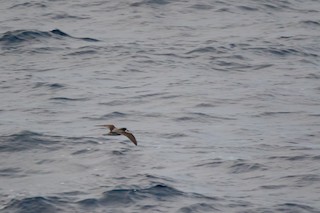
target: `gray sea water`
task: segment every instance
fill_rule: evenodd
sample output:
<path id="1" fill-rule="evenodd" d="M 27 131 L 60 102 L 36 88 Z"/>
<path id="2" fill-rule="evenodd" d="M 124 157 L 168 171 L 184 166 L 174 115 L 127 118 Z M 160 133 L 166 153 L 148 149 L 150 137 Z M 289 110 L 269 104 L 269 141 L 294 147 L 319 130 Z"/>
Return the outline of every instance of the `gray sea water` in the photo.
<path id="1" fill-rule="evenodd" d="M 0 213 L 105 212 L 109 213 L 158 212 L 175 212 L 179 213 L 206 212 L 268 213 L 275 212 L 301 213 L 320 213 L 320 0 L 198 0 L 121 0 L 117 1 L 101 0 L 88 1 L 82 0 L 65 1 L 57 0 L 1 0 L 0 5 Z M 116 137 L 106 136 L 107 130 L 98 128 L 98 124 L 112 124 L 132 130 L 138 141 L 138 147 L 122 136 Z"/>

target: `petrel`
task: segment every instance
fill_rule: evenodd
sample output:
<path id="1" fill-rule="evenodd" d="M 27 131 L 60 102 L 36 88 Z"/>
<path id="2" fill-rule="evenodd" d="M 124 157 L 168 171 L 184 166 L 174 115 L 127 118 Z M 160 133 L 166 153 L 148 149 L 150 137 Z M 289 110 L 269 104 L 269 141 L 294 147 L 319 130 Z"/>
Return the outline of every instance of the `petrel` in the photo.
<path id="1" fill-rule="evenodd" d="M 111 131 L 106 135 L 112 135 L 114 136 L 123 135 L 129 138 L 131 142 L 133 142 L 137 147 L 137 143 L 136 139 L 132 133 L 127 130 L 127 128 L 117 128 L 113 125 L 96 125 L 98 126 L 105 127 L 109 129 Z"/>

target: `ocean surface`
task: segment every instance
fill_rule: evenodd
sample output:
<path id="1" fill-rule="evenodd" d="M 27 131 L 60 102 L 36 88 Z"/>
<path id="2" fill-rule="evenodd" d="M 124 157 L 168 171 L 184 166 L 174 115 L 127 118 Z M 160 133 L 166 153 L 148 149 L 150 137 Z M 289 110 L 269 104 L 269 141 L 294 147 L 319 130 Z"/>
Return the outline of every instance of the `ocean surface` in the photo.
<path id="1" fill-rule="evenodd" d="M 0 5 L 0 213 L 138 213 L 143 212 L 184 213 L 202 212 L 269 213 L 277 212 L 294 213 L 320 213 L 320 0 L 314 0 L 134 0 L 71 0 L 1 0 Z M 95 125 L 110 124 L 130 129 L 138 140 L 137 147 L 124 136 L 106 136 L 107 130 Z"/>

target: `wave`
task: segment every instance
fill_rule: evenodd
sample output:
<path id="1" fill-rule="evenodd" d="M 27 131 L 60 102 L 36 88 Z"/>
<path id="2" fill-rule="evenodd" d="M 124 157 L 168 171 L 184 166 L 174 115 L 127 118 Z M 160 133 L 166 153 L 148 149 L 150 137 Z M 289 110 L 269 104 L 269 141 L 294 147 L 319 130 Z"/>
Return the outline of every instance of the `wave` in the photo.
<path id="1" fill-rule="evenodd" d="M 210 10 L 214 8 L 214 7 L 208 4 L 196 3 L 198 4 L 195 4 L 189 7 L 191 8 L 201 10 Z"/>
<path id="2" fill-rule="evenodd" d="M 222 51 L 218 51 L 216 48 L 209 46 L 207 47 L 205 47 L 197 48 L 188 52 L 186 52 L 186 54 L 199 53 L 223 53 Z"/>
<path id="3" fill-rule="evenodd" d="M 312 157 L 305 155 L 298 155 L 296 156 L 273 156 L 268 158 L 271 159 L 280 159 L 284 160 L 293 161 L 304 160 L 309 159 Z"/>
<path id="4" fill-rule="evenodd" d="M 35 84 L 33 88 L 46 87 L 48 87 L 50 89 L 57 89 L 64 88 L 65 86 L 65 85 L 58 83 L 52 83 L 42 82 L 39 82 L 35 83 Z"/>
<path id="5" fill-rule="evenodd" d="M 319 212 L 318 208 L 310 206 L 310 205 L 303 204 L 290 202 L 285 202 L 287 203 L 282 203 L 271 206 L 259 208 L 253 208 L 243 211 L 239 211 L 239 213 L 241 212 L 242 213 L 246 212 L 249 213 L 257 213 L 276 212 L 282 212 L 299 213 L 319 213 Z"/>
<path id="6" fill-rule="evenodd" d="M 310 206 L 296 203 L 282 203 L 284 204 L 280 204 L 275 207 L 275 211 L 278 212 L 302 212 L 317 213 L 320 211 Z"/>
<path id="7" fill-rule="evenodd" d="M 310 79 L 316 79 L 316 80 L 320 79 L 320 75 L 315 73 L 311 73 L 307 75 L 303 78 Z"/>
<path id="8" fill-rule="evenodd" d="M 137 7 L 147 5 L 147 6 L 154 5 L 165 5 L 170 3 L 166 0 L 143 0 L 143 1 L 132 3 L 129 5 L 133 7 Z"/>
<path id="9" fill-rule="evenodd" d="M 10 7 L 9 9 L 19 8 L 22 7 L 20 8 L 31 7 L 41 8 L 45 8 L 48 6 L 42 3 L 30 2 L 25 2 L 27 3 L 22 3 L 16 4 Z"/>
<path id="10" fill-rule="evenodd" d="M 3 209 L 6 212 L 31 213 L 35 212 L 42 213 L 50 213 L 61 212 L 61 208 L 57 207 L 60 206 L 64 203 L 57 197 L 43 197 L 40 196 L 36 197 L 24 198 L 20 200 L 16 199 L 11 200 Z"/>
<path id="11" fill-rule="evenodd" d="M 266 170 L 266 166 L 263 165 L 258 163 L 250 163 L 242 162 L 238 163 L 236 162 L 232 166 L 228 167 L 230 168 L 230 172 L 236 174 L 245 173 L 255 171 L 262 171 Z"/>
<path id="12" fill-rule="evenodd" d="M 4 169 L 0 169 L 0 177 L 5 177 L 12 178 L 23 177 L 27 176 L 25 174 L 21 174 L 22 172 L 23 171 L 19 168 L 2 168 Z"/>
<path id="13" fill-rule="evenodd" d="M 138 205 L 143 209 L 147 209 L 154 208 L 153 203 L 154 202 L 158 203 L 160 200 L 161 202 L 168 201 L 172 202 L 176 199 L 185 198 L 190 198 L 199 199 L 203 201 L 216 201 L 220 199 L 215 197 L 208 197 L 200 194 L 194 193 L 189 193 L 181 191 L 171 186 L 158 182 L 148 187 L 142 188 L 136 186 L 109 190 L 103 193 L 101 198 L 89 198 L 78 201 L 77 203 L 81 205 L 83 208 L 90 209 L 97 207 L 109 206 L 110 207 L 126 207 L 139 204 L 144 204 L 148 203 L 148 205 Z M 158 179 L 158 177 L 150 176 L 147 177 L 153 179 L 155 178 Z"/>
<path id="14" fill-rule="evenodd" d="M 257 54 L 262 54 L 273 55 L 277 57 L 282 57 L 295 56 L 312 57 L 316 57 L 320 56 L 318 54 L 309 52 L 302 50 L 292 48 L 280 47 L 256 47 L 254 48 L 244 48 L 244 50 L 249 50 L 254 52 Z"/>
<path id="15" fill-rule="evenodd" d="M 120 112 L 115 111 L 101 116 L 91 117 L 83 117 L 83 118 L 91 120 L 107 120 L 113 118 L 123 118 L 127 116 L 128 116 L 128 114 Z"/>
<path id="16" fill-rule="evenodd" d="M 49 39 L 57 39 L 59 40 L 69 38 L 81 40 L 89 42 L 98 42 L 99 40 L 91 38 L 80 38 L 71 36 L 64 32 L 58 29 L 53 29 L 55 30 L 48 31 L 28 30 L 18 30 L 5 32 L 0 38 L 0 43 L 2 43 L 8 45 L 12 45 L 21 43 L 25 42 L 36 41 L 42 42 L 41 41 Z"/>
<path id="17" fill-rule="evenodd" d="M 164 201 L 171 201 L 176 197 L 182 196 L 186 194 L 172 187 L 162 184 L 158 184 L 147 188 L 117 189 L 110 190 L 103 193 L 101 198 L 89 198 L 85 199 L 75 202 L 69 199 L 63 198 L 71 195 L 77 195 L 80 193 L 78 191 L 72 192 L 69 194 L 62 193 L 63 197 L 51 196 L 46 197 L 40 196 L 30 197 L 19 199 L 13 199 L 3 206 L 5 207 L 0 210 L 3 212 L 16 212 L 31 213 L 36 212 L 41 213 L 45 213 L 66 212 L 66 210 L 71 210 L 75 208 L 81 208 L 82 210 L 86 210 L 90 209 L 91 213 L 95 208 L 99 207 L 103 208 L 108 207 L 123 208 L 128 206 L 135 205 L 137 201 L 154 200 L 155 202 Z M 147 204 L 145 205 L 140 205 L 141 209 L 152 209 L 157 206 Z"/>
<path id="18" fill-rule="evenodd" d="M 167 133 L 159 135 L 161 136 L 161 138 L 171 139 L 178 138 L 187 137 L 187 135 L 183 133 Z"/>
<path id="19" fill-rule="evenodd" d="M 97 151 L 97 149 L 93 149 L 88 148 L 84 149 L 78 150 L 70 154 L 74 155 L 78 155 L 89 154 Z"/>
<path id="20" fill-rule="evenodd" d="M 258 8 L 257 7 L 247 6 L 242 6 L 244 5 L 236 7 L 238 8 L 245 11 L 258 11 Z"/>
<path id="21" fill-rule="evenodd" d="M 115 100 L 107 102 L 103 102 L 97 103 L 100 105 L 115 106 L 124 105 L 128 103 L 128 101 L 126 100 Z"/>
<path id="22" fill-rule="evenodd" d="M 301 23 L 306 25 L 320 27 L 320 21 L 314 21 L 308 20 L 306 21 L 302 21 Z"/>
<path id="23" fill-rule="evenodd" d="M 48 16 L 52 18 L 52 19 L 56 19 L 58 20 L 63 19 L 61 20 L 70 19 L 79 20 L 88 19 L 88 17 L 82 16 L 78 16 L 70 15 L 67 13 L 61 13 L 62 12 L 55 14 L 56 13 L 45 14 Z"/>
<path id="24" fill-rule="evenodd" d="M 200 162 L 194 165 L 194 167 L 214 168 L 217 167 L 227 167 L 229 168 L 229 172 L 235 174 L 239 174 L 252 172 L 259 171 L 263 171 L 267 170 L 267 166 L 264 165 L 259 163 L 253 163 L 247 162 L 244 160 L 240 159 L 229 162 L 227 161 L 225 161 L 219 158 L 215 158 L 217 159 L 207 160 L 209 161 Z"/>
<path id="25" fill-rule="evenodd" d="M 51 100 L 66 101 L 84 101 L 89 99 L 87 98 L 74 98 L 60 97 L 54 97 L 49 99 Z"/>
<path id="26" fill-rule="evenodd" d="M 288 115 L 292 114 L 301 113 L 301 111 L 294 112 L 286 111 L 277 111 L 271 112 L 273 111 L 267 111 L 269 112 L 264 112 L 257 115 L 253 115 L 253 117 L 258 117 L 273 116 Z"/>
<path id="27" fill-rule="evenodd" d="M 318 156 L 315 156 L 311 159 L 316 160 L 320 160 L 320 155 L 316 155 Z"/>
<path id="28" fill-rule="evenodd" d="M 216 106 L 216 105 L 208 103 L 202 103 L 195 105 L 195 107 L 206 108 L 212 108 Z"/>
<path id="29" fill-rule="evenodd" d="M 264 185 L 259 187 L 262 189 L 266 189 L 271 190 L 284 188 L 289 186 L 287 185 Z"/>
<path id="30" fill-rule="evenodd" d="M 79 51 L 76 51 L 65 55 L 68 56 L 73 56 L 86 55 L 97 54 L 98 52 L 94 50 L 83 50 Z"/>
<path id="31" fill-rule="evenodd" d="M 320 181 L 320 175 L 312 174 L 304 174 L 300 175 L 288 175 L 280 178 L 283 179 L 284 179 L 289 182 L 290 181 L 294 183 L 297 187 L 303 187 L 311 185 L 316 184 Z"/>
<path id="32" fill-rule="evenodd" d="M 235 118 L 229 117 L 215 116 L 204 113 L 196 112 L 190 112 L 192 113 L 187 113 L 187 115 L 186 116 L 182 116 L 174 118 L 173 119 L 174 121 L 181 122 L 191 121 L 196 122 L 208 122 L 216 120 L 236 120 Z"/>
<path id="33" fill-rule="evenodd" d="M 63 147 L 65 143 L 69 143 L 68 144 L 81 142 L 81 144 L 91 144 L 95 145 L 99 143 L 95 139 L 97 138 L 87 137 L 69 137 L 50 135 L 25 130 L 20 132 L 8 135 L 4 135 L 0 136 L 0 152 L 16 152 L 35 149 L 40 149 L 50 151 L 54 151 Z"/>
<path id="34" fill-rule="evenodd" d="M 25 3 L 16 4 L 10 7 L 9 9 L 19 8 L 22 7 L 20 8 L 32 7 L 41 8 L 45 8 L 48 6 L 42 3 L 31 2 L 27 2 Z"/>
<path id="35" fill-rule="evenodd" d="M 139 174 L 136 176 L 140 176 L 142 181 L 149 181 L 151 183 L 156 184 L 161 183 L 163 186 L 163 183 L 167 182 L 168 183 L 173 183 L 176 181 L 172 178 L 171 178 L 163 176 L 148 174 Z"/>
<path id="36" fill-rule="evenodd" d="M 166 201 L 172 203 L 176 201 L 173 199 L 186 194 L 170 187 L 162 185 L 156 185 L 149 188 L 140 190 L 128 189 L 117 189 L 108 191 L 103 194 L 102 198 L 88 198 L 75 202 L 55 196 L 50 196 L 46 197 L 42 196 L 29 197 L 20 199 L 13 199 L 2 208 L 1 212 L 7 213 L 11 212 L 24 213 L 45 213 L 68 212 L 74 212 L 77 208 L 76 212 L 122 212 L 119 208 L 131 207 L 132 205 L 141 210 L 148 212 L 153 212 L 158 210 L 162 202 Z M 302 212 L 317 213 L 319 212 L 317 208 L 304 203 L 292 202 L 285 202 L 266 207 L 252 208 L 253 204 L 249 202 L 239 201 L 234 200 L 227 206 L 231 208 L 240 207 L 247 209 L 239 212 Z M 213 212 L 222 211 L 226 206 L 218 202 L 216 202 L 222 199 L 204 199 L 201 201 L 195 201 L 180 208 L 175 212 L 179 213 L 202 212 Z M 82 194 L 81 192 L 75 191 L 65 195 L 74 195 Z M 134 205 L 138 201 L 144 201 L 139 205 Z M 154 198 L 154 202 L 150 202 L 149 197 Z M 111 208 L 106 211 L 106 208 Z"/>
<path id="37" fill-rule="evenodd" d="M 214 159 L 207 162 L 201 163 L 194 166 L 196 167 L 216 167 L 221 165 L 222 163 L 223 165 L 223 160 L 219 158 L 215 159 Z"/>
<path id="38" fill-rule="evenodd" d="M 189 209 L 199 210 L 210 209 L 215 209 L 215 207 L 205 203 L 208 202 L 215 202 L 222 199 L 213 197 L 207 197 L 203 195 L 199 194 L 191 193 L 186 193 L 176 189 L 174 187 L 166 185 L 161 183 L 156 184 L 145 188 L 134 187 L 132 188 L 114 189 L 104 192 L 101 198 L 89 198 L 81 200 L 77 202 L 83 209 L 90 209 L 90 211 L 95 208 L 117 208 L 121 207 L 122 208 L 135 206 L 141 210 L 150 211 L 156 211 L 160 207 L 159 202 L 175 202 L 175 200 L 186 199 L 190 198 L 193 199 L 197 199 L 198 203 L 188 206 L 181 208 L 179 212 L 185 212 Z"/>
<path id="39" fill-rule="evenodd" d="M 177 196 L 183 196 L 184 193 L 172 187 L 162 184 L 158 184 L 147 188 L 115 189 L 104 192 L 102 198 L 97 198 L 99 199 L 93 198 L 85 199 L 78 202 L 80 204 L 85 207 L 90 207 L 103 205 L 104 206 L 108 206 L 112 205 L 119 206 L 117 205 L 126 206 L 130 205 L 140 200 L 150 199 L 161 200 L 169 200 Z"/>
<path id="40" fill-rule="evenodd" d="M 197 204 L 188 205 L 190 206 L 180 208 L 178 211 L 178 213 L 183 213 L 200 212 L 213 212 L 220 211 L 220 209 L 216 207 L 212 204 L 202 203 L 195 203 Z"/>
<path id="41" fill-rule="evenodd" d="M 316 117 L 320 117 L 320 114 L 310 114 L 307 116 Z"/>
<path id="42" fill-rule="evenodd" d="M 57 145 L 60 141 L 55 140 L 51 137 L 46 135 L 30 131 L 21 131 L 21 132 L 14 134 L 6 136 L 0 136 L 0 152 L 14 152 L 33 149 L 44 149 L 55 150 Z"/>

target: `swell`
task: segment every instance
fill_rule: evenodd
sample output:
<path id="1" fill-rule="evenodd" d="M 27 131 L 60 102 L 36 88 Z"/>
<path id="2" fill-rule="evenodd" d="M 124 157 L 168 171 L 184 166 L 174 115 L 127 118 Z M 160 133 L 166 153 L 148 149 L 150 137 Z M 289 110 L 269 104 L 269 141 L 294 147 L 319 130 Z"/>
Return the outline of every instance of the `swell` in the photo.
<path id="1" fill-rule="evenodd" d="M 22 3 L 16 4 L 10 7 L 9 9 L 22 8 L 34 7 L 35 8 L 45 8 L 48 6 L 42 3 L 28 2 L 25 3 Z"/>
<path id="2" fill-rule="evenodd" d="M 143 1 L 131 3 L 130 6 L 133 7 L 147 6 L 160 5 L 164 5 L 169 4 L 169 1 L 163 0 L 143 0 Z"/>
<path id="3" fill-rule="evenodd" d="M 201 202 L 202 203 L 197 203 L 189 205 L 190 206 L 183 207 L 178 210 L 178 213 L 183 213 L 200 212 L 220 212 L 220 209 L 215 206 L 217 205 L 205 203 Z"/>
<path id="4" fill-rule="evenodd" d="M 147 199 L 160 200 L 164 201 L 165 200 L 170 200 L 176 197 L 182 196 L 186 195 L 184 193 L 172 187 L 168 186 L 164 184 L 158 184 L 145 188 L 130 188 L 114 189 L 104 192 L 102 198 L 91 198 L 78 201 L 78 203 L 84 207 L 88 207 L 93 208 L 91 207 L 106 206 L 117 206 L 119 205 L 124 206 L 128 206 L 133 204 L 139 201 Z"/>
<path id="5" fill-rule="evenodd" d="M 320 180 L 320 175 L 316 174 L 301 174 L 296 175 L 288 175 L 280 178 L 283 180 L 284 180 L 289 183 L 291 182 L 297 187 L 303 187 L 312 185 L 316 185 Z"/>
<path id="6" fill-rule="evenodd" d="M 200 194 L 196 193 L 184 192 L 175 188 L 171 185 L 169 185 L 159 182 L 155 182 L 147 187 L 131 186 L 127 186 L 108 190 L 104 192 L 100 198 L 89 198 L 81 200 L 77 202 L 83 209 L 92 211 L 93 209 L 118 208 L 119 206 L 132 209 L 133 208 L 141 210 L 141 212 L 156 212 L 162 207 L 161 203 L 169 202 L 173 203 L 177 202 L 177 206 L 180 200 L 192 200 L 192 204 L 183 205 L 179 208 L 177 208 L 178 212 L 185 212 L 191 209 L 198 210 L 212 210 L 216 209 L 214 204 L 222 200 L 222 198 L 216 197 L 210 197 Z M 163 179 L 163 177 L 145 176 L 149 179 Z"/>
<path id="7" fill-rule="evenodd" d="M 239 159 L 231 161 L 224 161 L 220 158 L 216 158 L 216 159 L 209 160 L 195 164 L 194 167 L 198 167 L 203 168 L 203 167 L 207 168 L 222 167 L 228 168 L 229 172 L 230 173 L 234 174 L 238 174 L 254 172 L 259 172 L 267 170 L 269 168 L 265 165 L 260 163 L 256 163 L 241 159 Z"/>
<path id="8" fill-rule="evenodd" d="M 181 122 L 188 122 L 186 121 L 195 122 L 207 122 L 223 120 L 236 120 L 236 118 L 228 117 L 216 116 L 205 113 L 199 112 L 188 112 L 190 113 L 186 113 L 186 115 L 173 118 L 174 121 Z"/>
<path id="9" fill-rule="evenodd" d="M 115 111 L 113 112 L 99 116 L 83 117 L 83 118 L 91 120 L 104 120 L 104 121 L 109 119 L 116 118 L 121 118 L 128 117 L 128 114 L 127 113 L 117 112 L 119 111 Z"/>
<path id="10" fill-rule="evenodd" d="M 4 212 L 11 212 L 24 213 L 41 212 L 52 213 L 59 212 L 62 210 L 61 206 L 63 206 L 65 202 L 60 199 L 61 198 L 55 197 L 45 197 L 37 196 L 35 197 L 31 197 L 20 199 L 13 199 L 3 208 Z"/>
<path id="11" fill-rule="evenodd" d="M 60 101 L 64 102 L 67 101 L 85 101 L 89 99 L 87 98 L 75 98 L 61 97 L 52 97 L 54 98 L 50 98 L 49 100 Z"/>
<path id="12" fill-rule="evenodd" d="M 58 29 L 56 29 L 49 31 L 29 30 L 19 30 L 4 32 L 0 38 L 0 43 L 7 45 L 13 45 L 22 43 L 27 42 L 35 41 L 39 42 L 48 40 L 49 39 L 58 39 L 58 40 L 70 38 L 73 39 L 81 40 L 89 42 L 95 42 L 99 41 L 99 40 L 91 38 L 87 38 L 85 37 L 83 38 L 71 36 L 68 34 Z"/>
<path id="13" fill-rule="evenodd" d="M 311 52 L 311 50 L 298 49 L 293 47 L 286 47 L 282 45 L 279 45 L 279 47 L 271 47 L 273 46 L 265 47 L 258 47 L 244 48 L 244 50 L 248 50 L 259 55 L 271 55 L 277 57 L 287 57 L 292 56 L 315 57 L 319 57 L 319 54 L 315 53 L 316 52 Z"/>
<path id="14" fill-rule="evenodd" d="M 272 66 L 274 64 L 248 64 L 249 55 L 254 54 L 255 56 L 282 57 L 290 57 L 295 56 L 315 58 L 319 58 L 319 53 L 315 50 L 311 48 L 299 48 L 295 46 L 288 45 L 282 44 L 271 44 L 264 42 L 268 45 L 256 45 L 254 46 L 250 45 L 251 41 L 249 39 L 247 43 L 231 43 L 222 45 L 220 44 L 213 45 L 212 43 L 216 43 L 216 41 L 212 41 L 208 40 L 206 45 L 199 47 L 194 48 L 184 53 L 185 56 L 199 57 L 202 56 L 210 56 L 213 61 L 221 67 L 227 66 L 241 69 L 250 68 L 256 70 L 261 69 Z M 279 37 L 280 40 L 294 41 L 298 39 L 297 37 Z M 318 22 L 306 22 L 310 25 L 318 25 Z M 245 55 L 240 53 L 244 51 L 248 53 Z"/>
<path id="15" fill-rule="evenodd" d="M 106 208 L 118 209 L 119 208 L 133 207 L 144 211 L 147 210 L 156 210 L 159 206 L 159 202 L 173 202 L 178 201 L 181 199 L 196 199 L 196 203 L 185 206 L 180 208 L 179 212 L 189 212 L 189 210 L 217 210 L 214 203 L 222 199 L 221 198 L 213 197 L 208 197 L 200 194 L 183 192 L 171 186 L 162 183 L 158 183 L 147 187 L 143 187 L 143 188 L 135 186 L 111 189 L 104 192 L 99 198 L 91 197 L 75 201 L 73 197 L 83 193 L 77 191 L 73 191 L 69 193 L 61 193 L 61 196 L 37 196 L 18 199 L 14 199 L 3 205 L 5 207 L 1 209 L 4 212 L 20 212 L 18 213 L 44 212 L 48 213 L 63 212 L 70 210 L 80 209 L 84 212 L 100 212 L 102 209 L 104 213 Z"/>
<path id="16" fill-rule="evenodd" d="M 17 133 L 5 136 L 0 136 L 0 152 L 16 152 L 25 150 L 36 149 L 50 149 L 50 150 L 58 148 L 57 146 L 59 142 L 59 141 L 51 137 L 40 133 L 29 131 L 22 131 Z"/>
<path id="17" fill-rule="evenodd" d="M 24 130 L 13 134 L 7 135 L 0 135 L 0 152 L 15 152 L 32 150 L 36 149 L 40 149 L 46 151 L 54 151 L 64 147 L 64 143 L 68 143 L 68 144 L 80 142 L 84 144 L 97 144 L 94 138 L 86 137 L 69 137 L 49 135 L 42 133 Z"/>
<path id="18" fill-rule="evenodd" d="M 231 173 L 236 174 L 245 173 L 255 171 L 262 171 L 267 170 L 267 167 L 265 165 L 257 163 L 241 162 L 237 163 L 236 163 L 229 167 Z"/>
<path id="19" fill-rule="evenodd" d="M 284 203 L 276 204 L 272 206 L 263 208 L 252 208 L 245 211 L 241 211 L 241 213 L 247 212 L 248 213 L 265 213 L 274 212 L 301 213 L 319 213 L 319 211 L 317 207 L 313 207 L 309 205 L 303 203 L 293 202 L 286 202 Z"/>
<path id="20" fill-rule="evenodd" d="M 60 83 L 54 83 L 42 82 L 38 82 L 32 87 L 35 88 L 39 88 L 43 87 L 48 88 L 54 90 L 54 89 L 58 89 L 65 88 L 65 85 Z"/>
<path id="21" fill-rule="evenodd" d="M 23 173 L 21 169 L 19 168 L 11 167 L 8 167 L 0 169 L 0 177 L 5 178 L 3 177 L 12 178 L 17 178 L 24 177 L 27 175 L 23 174 L 21 173 Z"/>

